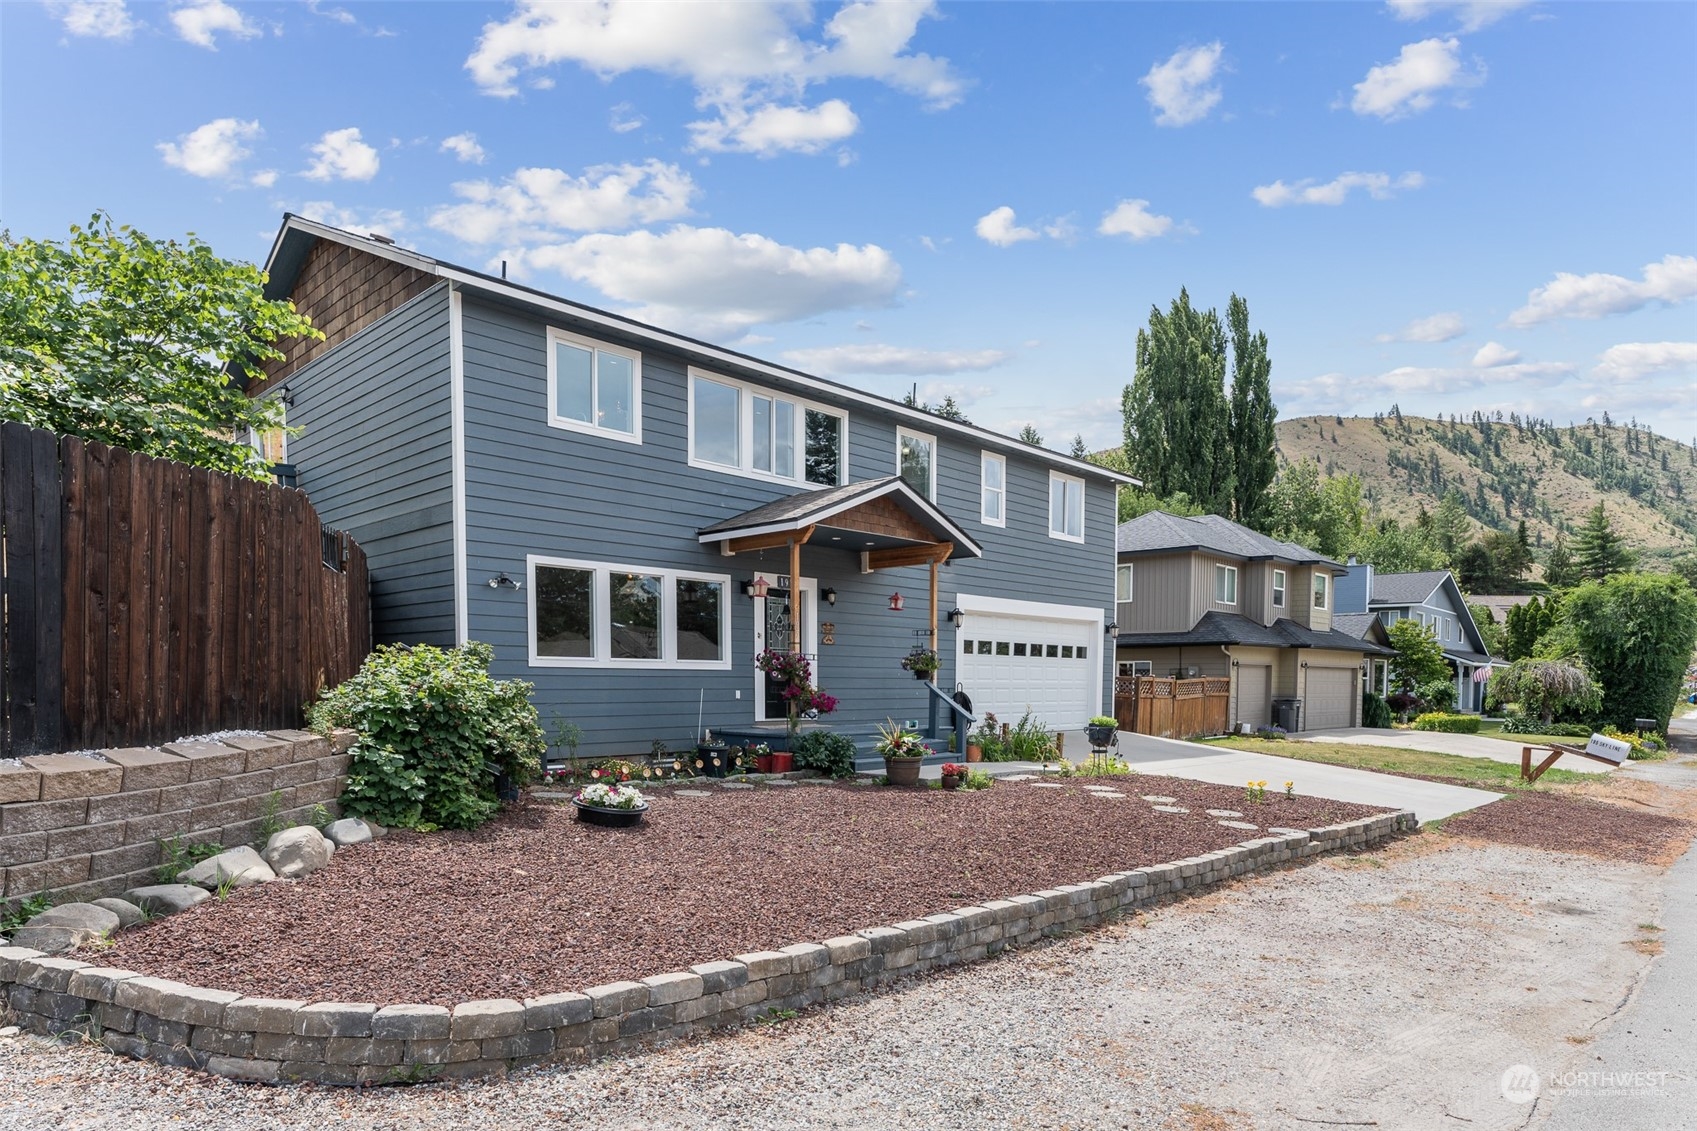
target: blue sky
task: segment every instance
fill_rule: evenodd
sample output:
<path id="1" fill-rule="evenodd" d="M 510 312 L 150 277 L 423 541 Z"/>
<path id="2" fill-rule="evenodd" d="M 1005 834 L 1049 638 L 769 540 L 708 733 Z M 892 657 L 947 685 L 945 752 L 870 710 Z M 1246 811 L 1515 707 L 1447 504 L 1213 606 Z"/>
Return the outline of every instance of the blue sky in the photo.
<path id="1" fill-rule="evenodd" d="M 515 279 L 890 395 L 954 393 L 976 422 L 1011 431 L 1030 421 L 1058 448 L 1081 432 L 1093 447 L 1115 442 L 1138 327 L 1186 286 L 1196 304 L 1221 308 L 1235 290 L 1269 338 L 1280 414 L 1521 410 L 1565 422 L 1608 411 L 1688 441 L 1697 433 L 1697 12 L 1692 3 L 1090 4 L 527 4 L 69 0 L 0 5 L 0 220 L 14 235 L 59 238 L 97 207 L 158 237 L 193 231 L 227 256 L 261 261 L 286 209 L 477 267 L 508 260 Z"/>

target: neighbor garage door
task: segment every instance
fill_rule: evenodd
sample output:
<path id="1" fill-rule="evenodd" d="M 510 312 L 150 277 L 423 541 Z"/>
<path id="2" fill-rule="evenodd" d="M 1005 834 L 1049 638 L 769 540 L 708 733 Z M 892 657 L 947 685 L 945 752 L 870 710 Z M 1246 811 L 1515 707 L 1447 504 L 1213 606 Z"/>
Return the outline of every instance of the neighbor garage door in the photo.
<path id="1" fill-rule="evenodd" d="M 1102 662 L 1096 651 L 1101 639 L 1100 627 L 1092 623 L 1033 617 L 968 613 L 958 634 L 956 679 L 972 699 L 975 713 L 993 712 L 1001 722 L 1016 723 L 1028 709 L 1050 730 L 1082 728 L 1094 713 L 1102 680 Z"/>
<path id="2" fill-rule="evenodd" d="M 1244 664 L 1237 668 L 1237 685 L 1236 716 L 1233 721 L 1247 723 L 1254 727 L 1265 727 L 1269 722 L 1270 667 L 1263 665 L 1252 665 Z"/>
<path id="3" fill-rule="evenodd" d="M 1328 668 L 1310 667 L 1307 672 L 1306 694 L 1304 708 L 1303 729 L 1308 730 L 1348 727 L 1353 724 L 1358 672 L 1355 668 Z"/>

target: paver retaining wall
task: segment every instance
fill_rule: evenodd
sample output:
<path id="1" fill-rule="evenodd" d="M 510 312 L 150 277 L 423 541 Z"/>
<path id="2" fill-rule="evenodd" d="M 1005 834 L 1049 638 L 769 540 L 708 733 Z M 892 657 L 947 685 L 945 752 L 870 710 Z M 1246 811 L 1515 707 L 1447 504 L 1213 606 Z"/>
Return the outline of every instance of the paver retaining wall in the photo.
<path id="1" fill-rule="evenodd" d="M 18 764 L 0 764 L 0 907 L 43 892 L 62 902 L 118 895 L 129 888 L 154 883 L 165 837 L 233 846 L 258 840 L 268 813 L 285 824 L 303 824 L 318 803 L 330 808 L 343 789 L 356 733 L 342 730 L 328 737 L 304 731 L 279 730 L 263 736 L 100 751 L 98 757 L 60 754 L 26 757 Z"/>
<path id="2" fill-rule="evenodd" d="M 39 1034 L 79 1031 L 124 1055 L 199 1068 L 237 1080 L 274 1083 L 305 1080 L 348 1085 L 487 1075 L 544 1062 L 580 1063 L 659 1040 L 684 1037 L 843 998 L 936 968 L 985 959 L 1006 949 L 1090 927 L 1161 899 L 1329 852 L 1368 848 L 1420 826 L 1410 810 L 1292 834 L 1259 838 L 1211 853 L 827 939 L 693 966 L 687 970 L 529 999 L 477 1000 L 452 1006 L 315 1002 L 253 998 L 40 954 L 24 948 L 0 948 L 0 994 L 18 1023 Z"/>

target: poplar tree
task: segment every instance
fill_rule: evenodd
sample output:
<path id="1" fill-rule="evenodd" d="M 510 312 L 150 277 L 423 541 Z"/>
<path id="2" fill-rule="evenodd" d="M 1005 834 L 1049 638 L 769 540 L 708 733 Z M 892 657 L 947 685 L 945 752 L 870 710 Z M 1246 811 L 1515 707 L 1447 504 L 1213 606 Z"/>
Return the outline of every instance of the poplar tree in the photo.
<path id="1" fill-rule="evenodd" d="M 1181 492 L 1214 513 L 1230 513 L 1233 496 L 1233 461 L 1230 443 L 1230 414 L 1225 395 L 1226 333 L 1215 311 L 1200 312 L 1192 308 L 1187 291 L 1183 289 L 1166 314 L 1152 306 L 1148 327 L 1137 334 L 1135 374 L 1122 397 L 1126 459 L 1151 494 L 1165 497 Z"/>
<path id="2" fill-rule="evenodd" d="M 1268 527 L 1268 492 L 1278 473 L 1275 430 L 1276 408 L 1270 393 L 1270 360 L 1265 332 L 1250 333 L 1246 301 L 1233 293 L 1228 304 L 1228 321 L 1231 337 L 1233 369 L 1230 430 L 1234 467 L 1234 516 L 1237 521 L 1265 533 Z"/>

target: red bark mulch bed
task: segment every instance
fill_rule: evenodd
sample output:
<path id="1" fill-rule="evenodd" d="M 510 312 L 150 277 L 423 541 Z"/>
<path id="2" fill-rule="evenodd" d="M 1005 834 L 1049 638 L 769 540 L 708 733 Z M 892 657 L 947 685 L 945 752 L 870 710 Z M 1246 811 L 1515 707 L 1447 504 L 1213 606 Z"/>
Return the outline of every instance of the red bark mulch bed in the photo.
<path id="1" fill-rule="evenodd" d="M 1153 776 L 1104 781 L 1129 795 L 1119 800 L 1088 796 L 1077 778 L 1059 790 L 1007 782 L 979 792 L 901 790 L 849 785 L 725 791 L 701 798 L 658 796 L 642 826 L 618 831 L 577 823 L 570 805 L 529 803 L 472 832 L 419 835 L 397 831 L 379 842 L 339 850 L 328 867 L 298 883 L 267 883 L 124 932 L 100 963 L 256 996 L 365 1002 L 450 1004 L 476 998 L 535 996 L 683 969 L 690 965 L 827 937 L 1215 850 L 1264 834 L 1223 827 L 1204 808 L 1236 809 L 1259 826 L 1320 827 L 1386 810 L 1316 798 L 1272 796 L 1262 805 L 1246 804 L 1242 789 Z M 1174 795 L 1189 814 L 1156 813 L 1138 794 Z"/>
<path id="2" fill-rule="evenodd" d="M 1501 800 L 1456 815 L 1443 823 L 1445 833 L 1521 846 L 1646 863 L 1668 864 L 1684 850 L 1697 830 L 1690 822 L 1674 817 L 1570 795 L 1522 790 L 1508 792 Z"/>

